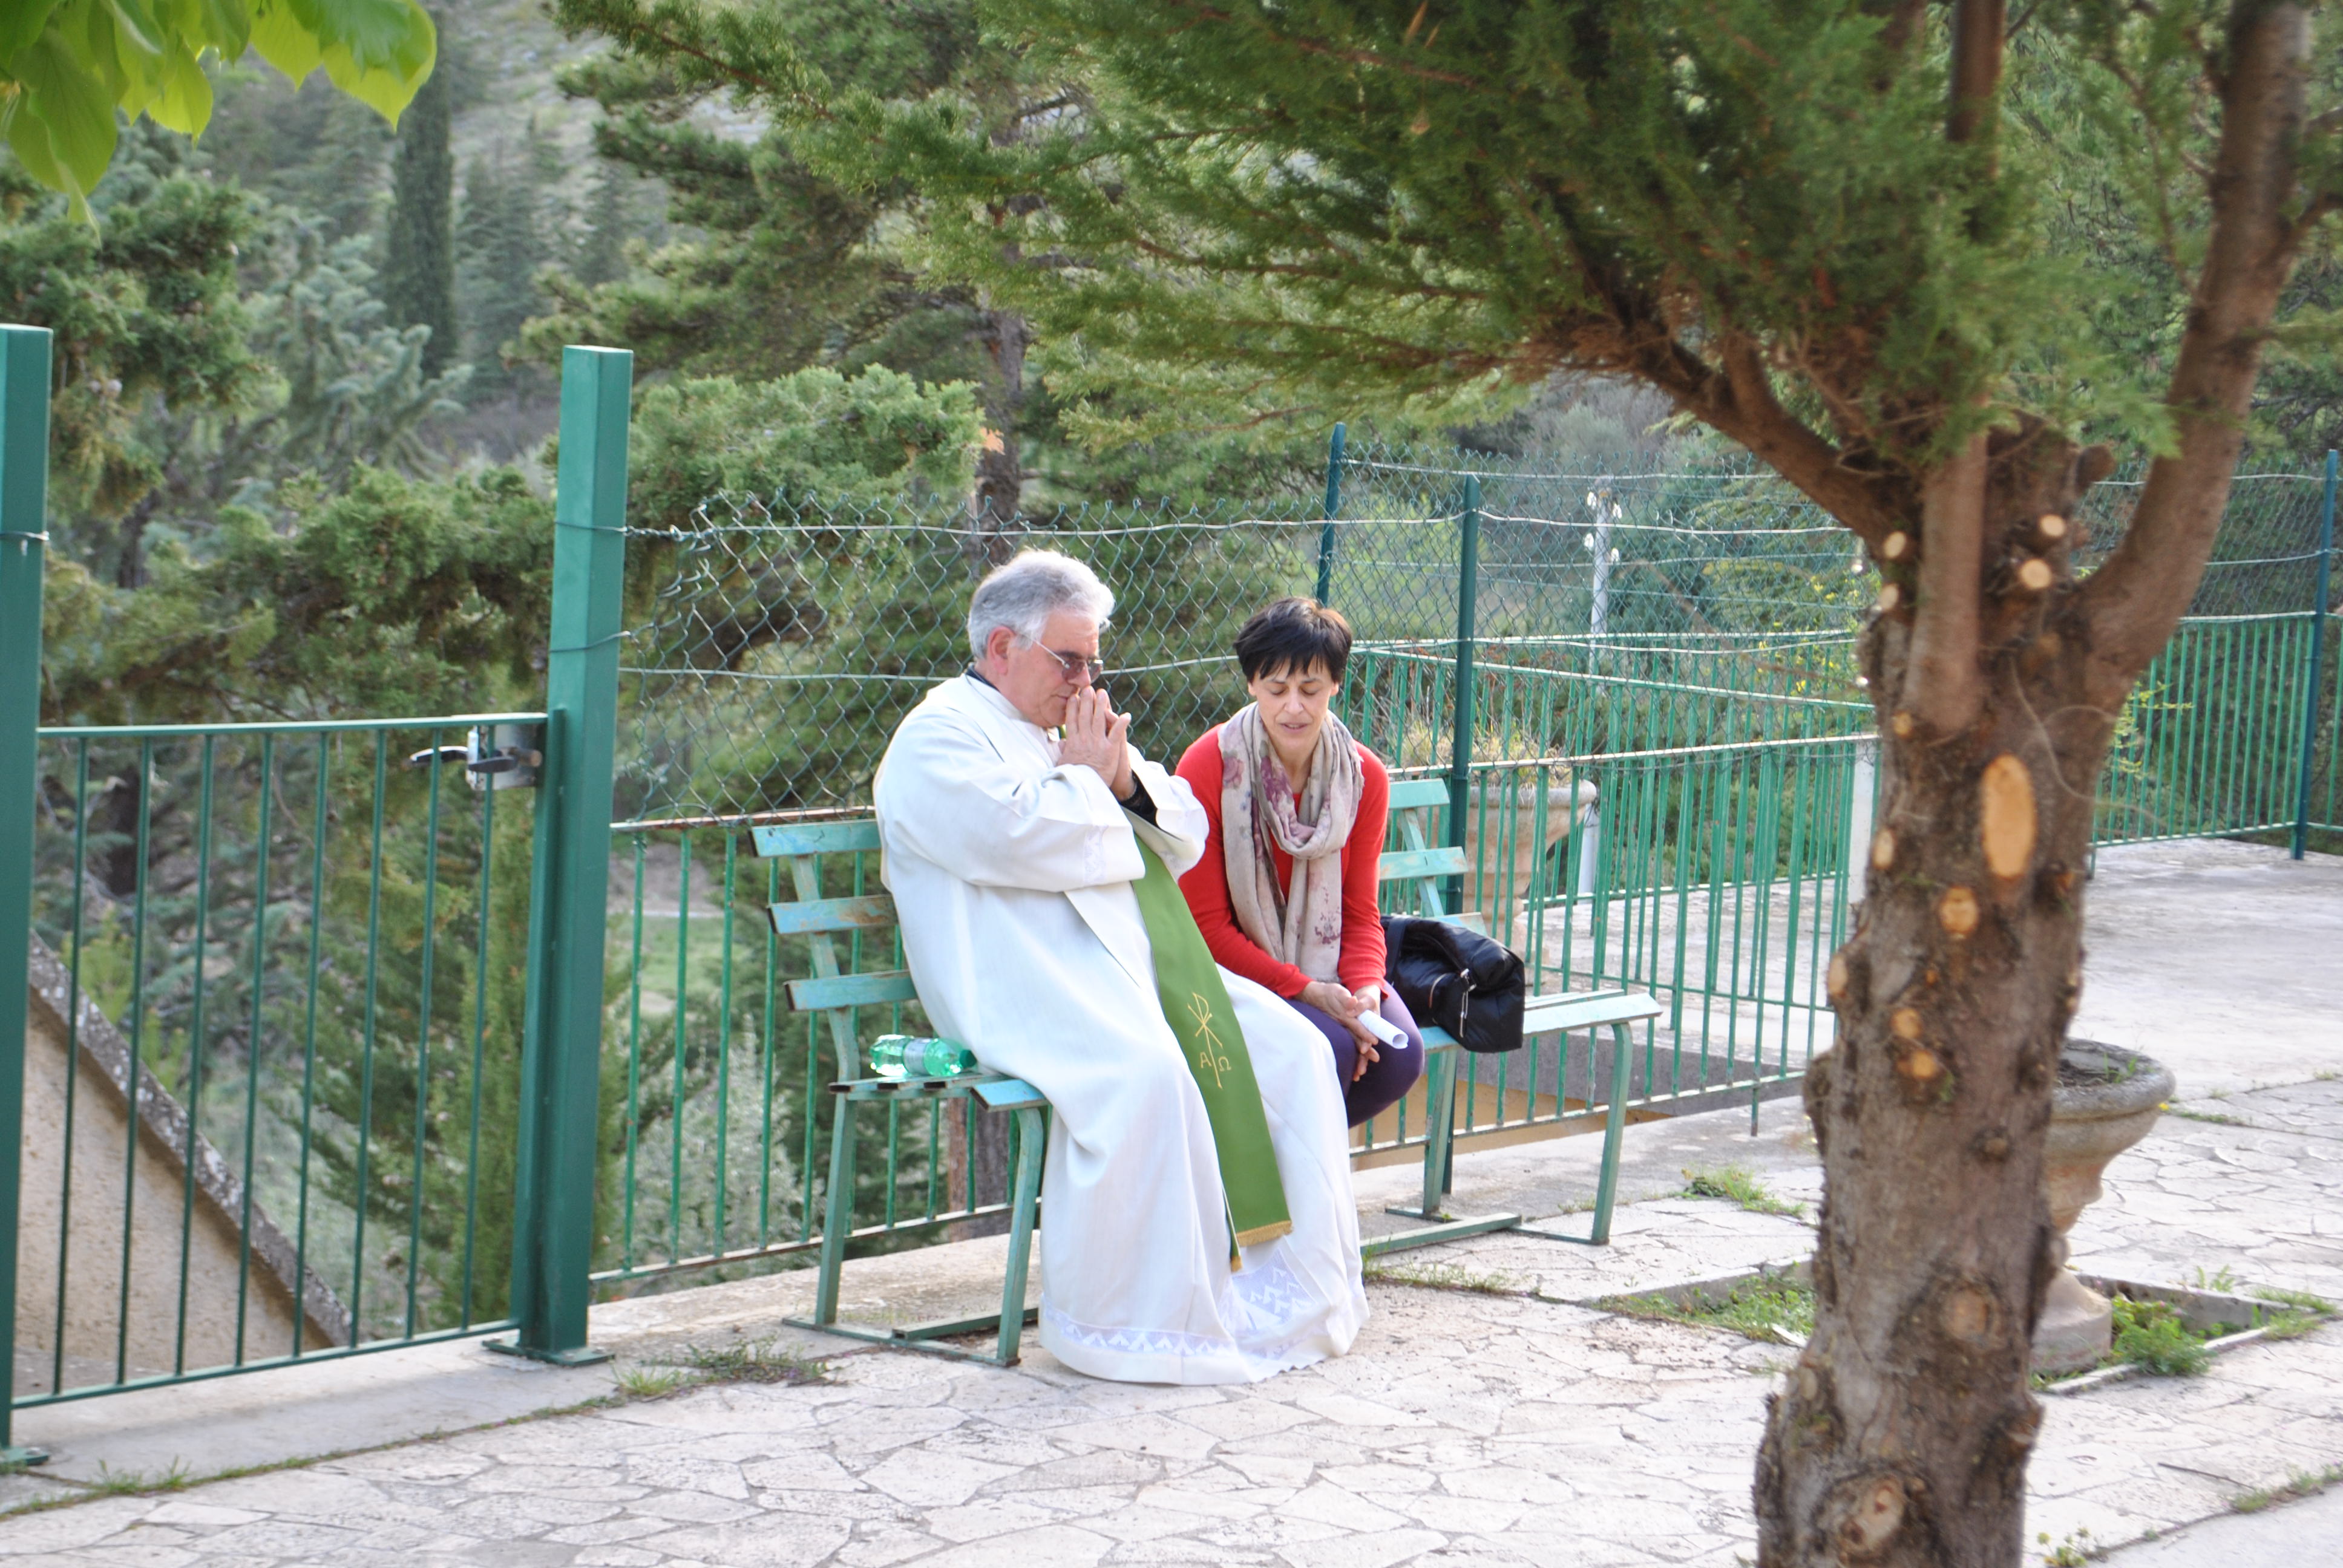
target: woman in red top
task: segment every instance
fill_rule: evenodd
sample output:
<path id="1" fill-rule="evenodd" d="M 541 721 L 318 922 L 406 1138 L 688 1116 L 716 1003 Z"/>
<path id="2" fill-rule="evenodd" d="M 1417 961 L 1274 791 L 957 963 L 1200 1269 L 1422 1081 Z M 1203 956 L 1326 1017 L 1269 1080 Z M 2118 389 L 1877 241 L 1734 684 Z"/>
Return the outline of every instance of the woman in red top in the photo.
<path id="1" fill-rule="evenodd" d="M 1389 779 L 1383 764 L 1329 710 L 1344 672 L 1353 638 L 1341 615 L 1307 598 L 1289 597 L 1256 613 L 1239 632 L 1234 648 L 1253 703 L 1196 739 L 1177 766 L 1211 819 L 1208 849 L 1180 884 L 1216 962 L 1282 995 L 1326 1036 L 1345 1094 L 1349 1121 L 1355 1127 L 1399 1101 L 1422 1074 L 1422 1034 L 1403 1003 L 1383 982 L 1385 950 L 1377 902 L 1377 871 L 1388 813 Z M 1374 1013 L 1398 1032 L 1395 1043 L 1383 1043 L 1363 1020 Z"/>

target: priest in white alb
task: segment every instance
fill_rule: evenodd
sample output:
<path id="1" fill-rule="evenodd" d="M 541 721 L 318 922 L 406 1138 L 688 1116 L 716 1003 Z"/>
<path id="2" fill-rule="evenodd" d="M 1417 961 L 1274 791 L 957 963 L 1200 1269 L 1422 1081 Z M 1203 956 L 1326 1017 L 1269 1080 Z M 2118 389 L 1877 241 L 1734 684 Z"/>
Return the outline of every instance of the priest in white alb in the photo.
<path id="1" fill-rule="evenodd" d="M 1030 549 L 994 571 L 975 590 L 968 622 L 973 664 L 930 691 L 897 729 L 874 786 L 885 869 L 920 997 L 939 1033 L 968 1045 L 986 1068 L 1031 1081 L 1053 1106 L 1041 1208 L 1040 1342 L 1069 1367 L 1101 1378 L 1164 1383 L 1228 1383 L 1258 1380 L 1348 1351 L 1366 1316 L 1342 1094 L 1319 1033 L 1270 990 L 1214 966 L 1174 881 L 1205 852 L 1207 819 L 1184 781 L 1139 755 L 1101 686 L 1100 644 L 1113 596 L 1087 567 L 1060 553 Z"/>

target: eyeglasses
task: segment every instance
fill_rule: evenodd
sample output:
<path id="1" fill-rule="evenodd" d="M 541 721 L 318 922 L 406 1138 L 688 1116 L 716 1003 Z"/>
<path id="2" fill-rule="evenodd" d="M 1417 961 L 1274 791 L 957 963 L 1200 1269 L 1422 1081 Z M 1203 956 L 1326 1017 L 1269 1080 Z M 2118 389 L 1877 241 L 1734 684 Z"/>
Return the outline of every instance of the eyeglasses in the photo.
<path id="1" fill-rule="evenodd" d="M 1106 668 L 1102 660 L 1097 658 L 1051 649 L 1043 646 L 1042 650 L 1059 662 L 1062 678 L 1071 683 L 1087 680 L 1094 682 L 1102 677 Z"/>
<path id="2" fill-rule="evenodd" d="M 1061 652 L 1043 647 L 1041 650 L 1058 661 L 1063 679 L 1070 682 L 1096 681 L 1104 674 L 1106 667 L 1101 659 L 1075 653 Z"/>

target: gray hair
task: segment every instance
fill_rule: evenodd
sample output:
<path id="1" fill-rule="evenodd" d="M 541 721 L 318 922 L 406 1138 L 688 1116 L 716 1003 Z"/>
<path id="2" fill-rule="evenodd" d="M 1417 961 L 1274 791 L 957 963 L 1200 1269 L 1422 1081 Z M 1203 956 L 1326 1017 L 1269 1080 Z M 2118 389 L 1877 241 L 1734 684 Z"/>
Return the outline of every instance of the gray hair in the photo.
<path id="1" fill-rule="evenodd" d="M 1114 608 L 1114 595 L 1086 564 L 1054 550 L 1025 549 L 990 573 L 980 583 L 971 599 L 967 626 L 972 654 L 981 659 L 993 629 L 1007 628 L 1021 647 L 1037 642 L 1051 613 L 1073 611 L 1104 625 Z"/>

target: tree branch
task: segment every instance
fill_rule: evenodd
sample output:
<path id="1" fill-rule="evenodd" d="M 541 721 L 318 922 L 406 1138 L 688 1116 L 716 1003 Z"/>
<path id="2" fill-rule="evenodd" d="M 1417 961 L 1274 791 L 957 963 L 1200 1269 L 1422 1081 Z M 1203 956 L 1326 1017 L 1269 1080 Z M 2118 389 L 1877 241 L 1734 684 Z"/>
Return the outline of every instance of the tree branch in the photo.
<path id="1" fill-rule="evenodd" d="M 2001 74 L 2006 28 L 2006 0 L 1956 0 L 1953 25 L 1953 54 L 1947 137 L 1956 143 L 1976 139 L 1980 131 L 1990 132 L 1993 104 Z"/>
<path id="2" fill-rule="evenodd" d="M 2237 0 L 2230 12 L 2228 65 L 2222 85 L 2222 132 L 2211 185 L 2213 224 L 2166 400 L 2175 416 L 2179 450 L 2152 464 L 2128 531 L 2104 566 L 2081 585 L 2077 606 L 2092 631 L 2095 700 L 2117 700 L 2163 647 L 2192 598 L 2212 550 L 2230 487 L 2264 345 L 2302 236 L 2286 211 L 2297 186 L 2310 35 L 2307 8 L 2300 5 Z"/>
<path id="3" fill-rule="evenodd" d="M 1708 365 L 1669 335 L 1654 330 L 1645 333 L 1628 355 L 1625 367 L 1675 399 L 1681 408 L 1744 445 L 1875 549 L 1897 526 L 1899 517 L 1892 498 L 1883 493 L 1879 481 L 1845 465 L 1843 454 L 1785 409 L 1773 393 L 1769 376 L 1752 339 L 1737 335 L 1725 339 L 1723 371 Z"/>

